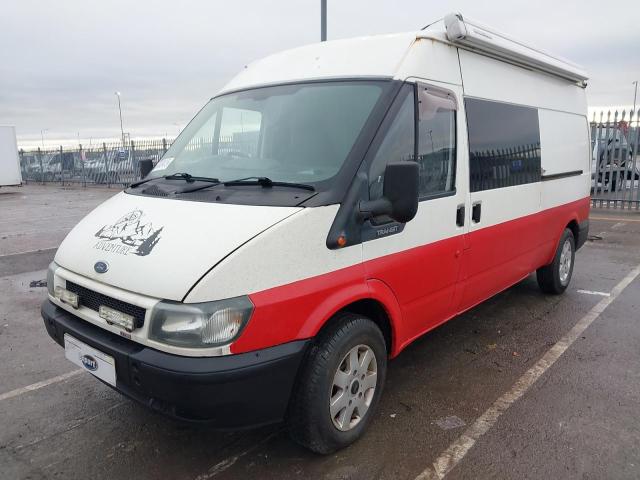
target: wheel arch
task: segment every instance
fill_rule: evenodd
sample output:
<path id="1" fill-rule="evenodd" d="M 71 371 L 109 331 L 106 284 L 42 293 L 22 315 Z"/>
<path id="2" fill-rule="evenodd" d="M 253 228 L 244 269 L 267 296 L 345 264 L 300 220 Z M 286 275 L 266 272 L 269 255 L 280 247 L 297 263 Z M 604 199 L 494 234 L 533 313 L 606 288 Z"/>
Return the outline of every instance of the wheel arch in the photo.
<path id="1" fill-rule="evenodd" d="M 385 339 L 389 356 L 394 358 L 399 352 L 399 347 L 402 343 L 401 330 L 401 309 L 395 296 L 389 287 L 379 280 L 372 279 L 367 281 L 367 291 L 361 291 L 359 295 L 349 298 L 344 298 L 342 302 L 334 303 L 334 307 L 323 313 L 321 322 L 314 322 L 317 327 L 309 336 L 314 337 L 336 321 L 339 313 L 350 312 L 365 316 L 373 321 L 381 330 Z"/>
<path id="2" fill-rule="evenodd" d="M 555 224 L 558 229 L 554 241 L 552 245 L 553 247 L 546 258 L 544 264 L 547 265 L 552 262 L 565 229 L 569 229 L 573 233 L 575 245 L 578 245 L 578 239 L 580 234 L 579 221 L 580 216 L 579 216 L 577 211 L 573 211 L 560 223 L 559 221 Z"/>
<path id="3" fill-rule="evenodd" d="M 574 237 L 574 242 L 577 244 L 579 240 L 580 232 L 579 223 L 578 225 L 577 216 L 576 214 L 566 225 L 565 228 L 568 228 L 572 233 Z M 560 237 L 562 234 L 561 232 Z"/>

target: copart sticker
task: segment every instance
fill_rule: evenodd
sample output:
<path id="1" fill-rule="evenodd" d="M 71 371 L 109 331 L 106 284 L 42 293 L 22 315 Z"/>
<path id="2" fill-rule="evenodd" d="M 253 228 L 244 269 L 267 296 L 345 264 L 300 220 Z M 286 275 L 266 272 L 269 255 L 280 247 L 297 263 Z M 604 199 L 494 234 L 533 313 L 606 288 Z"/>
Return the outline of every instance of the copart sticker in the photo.
<path id="1" fill-rule="evenodd" d="M 143 256 L 149 255 L 161 238 L 160 235 L 164 227 L 155 228 L 151 222 L 144 222 L 145 213 L 142 210 L 136 209 L 123 216 L 113 224 L 103 226 L 94 236 L 100 240 L 94 246 L 95 249 L 122 255 L 126 255 L 133 254 Z"/>

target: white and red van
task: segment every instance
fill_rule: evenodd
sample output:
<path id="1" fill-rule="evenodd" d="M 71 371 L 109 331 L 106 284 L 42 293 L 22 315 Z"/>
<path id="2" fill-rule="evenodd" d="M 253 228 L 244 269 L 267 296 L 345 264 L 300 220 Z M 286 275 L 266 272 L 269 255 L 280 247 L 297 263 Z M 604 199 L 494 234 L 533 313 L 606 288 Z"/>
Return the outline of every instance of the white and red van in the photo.
<path id="1" fill-rule="evenodd" d="M 49 296 L 41 308 L 48 334 L 64 347 L 67 357 L 122 393 L 164 413 L 225 428 L 239 428 L 286 420 L 293 439 L 317 452 L 331 452 L 356 440 L 370 423 L 383 388 L 387 363 L 419 336 L 536 272 L 542 290 L 556 295 L 564 291 L 571 279 L 575 251 L 585 242 L 589 226 L 590 154 L 585 94 L 586 74 L 578 67 L 527 46 L 454 13 L 435 25 L 417 32 L 327 42 L 289 50 L 250 64 L 197 114 L 148 176 L 99 206 L 73 229 L 58 249 L 48 276 Z"/>

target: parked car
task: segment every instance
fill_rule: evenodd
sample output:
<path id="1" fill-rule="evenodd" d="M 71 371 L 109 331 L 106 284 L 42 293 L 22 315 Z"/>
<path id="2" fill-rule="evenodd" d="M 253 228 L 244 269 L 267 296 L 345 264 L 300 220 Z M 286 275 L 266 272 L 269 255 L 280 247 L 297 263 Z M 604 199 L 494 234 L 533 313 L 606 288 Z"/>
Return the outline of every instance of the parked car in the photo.
<path id="1" fill-rule="evenodd" d="M 614 192 L 620 189 L 625 181 L 635 181 L 640 180 L 640 170 L 633 155 L 633 151 L 623 131 L 618 128 L 600 127 L 593 142 L 592 161 L 592 188 L 601 190 Z"/>
<path id="2" fill-rule="evenodd" d="M 59 181 L 64 177 L 69 178 L 73 175 L 76 169 L 76 160 L 73 152 L 57 152 L 59 153 L 47 154 L 45 157 L 42 164 L 42 169 L 39 180 L 44 181 Z"/>
<path id="3" fill-rule="evenodd" d="M 20 162 L 22 174 L 23 178 L 27 180 L 37 180 L 39 177 L 40 168 L 39 157 L 36 152 L 22 152 L 20 156 Z"/>
<path id="4" fill-rule="evenodd" d="M 137 160 L 134 159 L 129 149 L 112 149 L 106 151 L 106 154 L 101 154 L 85 163 L 85 173 L 88 179 L 96 183 L 129 183 L 138 178 Z"/>
<path id="5" fill-rule="evenodd" d="M 587 77 L 582 70 L 457 15 L 445 16 L 445 29 L 326 42 L 273 55 L 249 65 L 202 108 L 146 178 L 105 202 L 81 221 L 63 241 L 48 272 L 48 297 L 41 307 L 47 333 L 64 348 L 68 359 L 125 395 L 167 415 L 224 428 L 243 428 L 285 420 L 292 438 L 315 452 L 329 453 L 355 442 L 374 419 L 384 386 L 388 361 L 425 333 L 536 272 L 538 284 L 545 294 L 562 294 L 571 282 L 576 250 L 588 239 L 590 156 L 585 88 Z M 256 143 L 240 155 L 227 153 L 218 140 L 240 134 Z"/>

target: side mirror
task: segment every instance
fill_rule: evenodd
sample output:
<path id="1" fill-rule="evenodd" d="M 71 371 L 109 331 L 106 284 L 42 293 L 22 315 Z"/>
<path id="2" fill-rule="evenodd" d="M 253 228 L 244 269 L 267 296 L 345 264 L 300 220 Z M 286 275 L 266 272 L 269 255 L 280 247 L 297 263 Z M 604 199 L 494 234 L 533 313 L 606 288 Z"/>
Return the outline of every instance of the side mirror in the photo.
<path id="1" fill-rule="evenodd" d="M 419 167 L 417 163 L 412 161 L 401 162 L 388 164 L 385 170 L 383 193 L 383 197 L 387 199 L 391 202 L 392 210 L 390 216 L 395 220 L 402 223 L 408 222 L 414 218 L 417 212 L 418 207 L 419 187 Z"/>
<path id="2" fill-rule="evenodd" d="M 419 168 L 417 162 L 405 161 L 403 162 L 391 163 L 386 166 L 384 176 L 383 197 L 377 200 L 360 202 L 360 213 L 362 218 L 369 218 L 382 215 L 387 215 L 397 222 L 405 223 L 413 219 L 417 213 L 419 189 Z"/>

